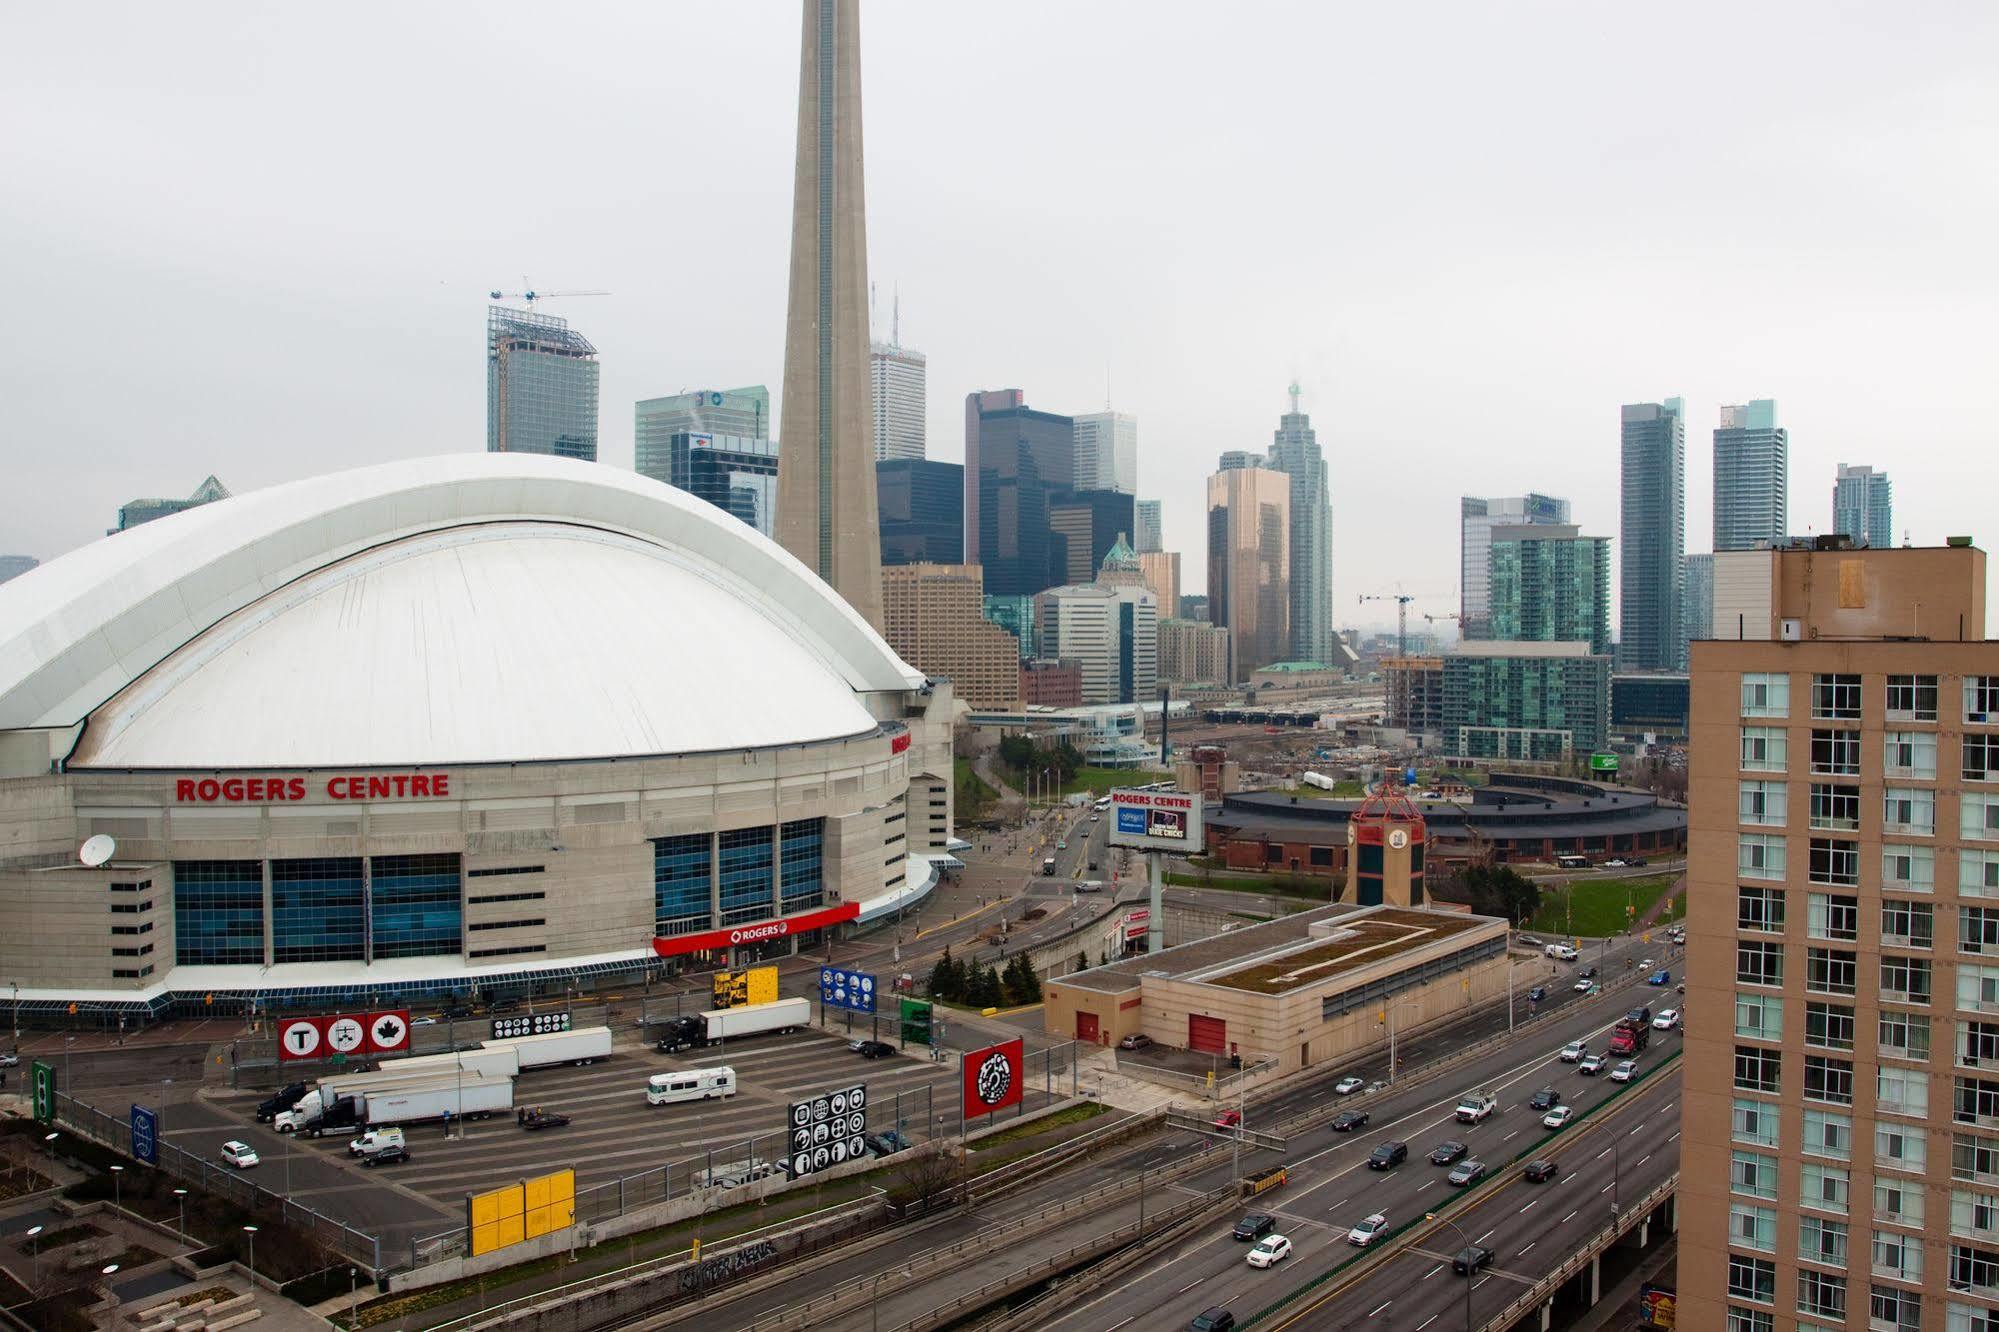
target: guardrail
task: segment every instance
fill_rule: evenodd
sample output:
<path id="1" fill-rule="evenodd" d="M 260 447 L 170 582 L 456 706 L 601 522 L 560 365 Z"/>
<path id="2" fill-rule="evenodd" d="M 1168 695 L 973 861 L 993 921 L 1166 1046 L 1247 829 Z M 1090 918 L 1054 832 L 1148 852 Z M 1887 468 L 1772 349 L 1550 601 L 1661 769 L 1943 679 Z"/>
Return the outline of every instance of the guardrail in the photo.
<path id="1" fill-rule="evenodd" d="M 1255 1147 L 1277 1151 L 1283 1151 L 1288 1143 L 1285 1137 L 1240 1126 L 1224 1126 L 1204 1117 L 1169 1111 L 1165 1124 L 1171 1128 L 1200 1133 L 1225 1142 L 1232 1141 L 1239 1136 L 1242 1141 Z"/>
<path id="2" fill-rule="evenodd" d="M 1506 1308 L 1479 1325 L 1480 1332 L 1505 1328 L 1546 1301 L 1563 1283 L 1572 1278 L 1622 1234 L 1649 1214 L 1677 1189 L 1680 1172 L 1676 1171 L 1631 1207 L 1583 1241 L 1582 1246 L 1552 1272 Z"/>
<path id="3" fill-rule="evenodd" d="M 977 1176 L 966 1184 L 966 1195 L 987 1198 L 1002 1194 L 1118 1140 L 1148 1131 L 1165 1121 L 1165 1111 L 1153 1110 L 1097 1128 Z"/>

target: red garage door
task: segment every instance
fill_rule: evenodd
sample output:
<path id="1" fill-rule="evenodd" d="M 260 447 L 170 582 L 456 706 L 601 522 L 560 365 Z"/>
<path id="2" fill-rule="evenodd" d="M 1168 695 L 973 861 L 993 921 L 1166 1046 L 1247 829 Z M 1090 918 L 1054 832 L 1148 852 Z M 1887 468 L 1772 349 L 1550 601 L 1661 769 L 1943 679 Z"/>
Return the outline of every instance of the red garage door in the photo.
<path id="1" fill-rule="evenodd" d="M 1225 1052 L 1227 1043 L 1225 1020 L 1198 1015 L 1189 1015 L 1188 1049 L 1218 1054 Z"/>
<path id="2" fill-rule="evenodd" d="M 1079 1010 L 1076 1015 L 1075 1040 L 1097 1045 L 1100 1038 L 1100 1025 L 1098 1015 Z"/>

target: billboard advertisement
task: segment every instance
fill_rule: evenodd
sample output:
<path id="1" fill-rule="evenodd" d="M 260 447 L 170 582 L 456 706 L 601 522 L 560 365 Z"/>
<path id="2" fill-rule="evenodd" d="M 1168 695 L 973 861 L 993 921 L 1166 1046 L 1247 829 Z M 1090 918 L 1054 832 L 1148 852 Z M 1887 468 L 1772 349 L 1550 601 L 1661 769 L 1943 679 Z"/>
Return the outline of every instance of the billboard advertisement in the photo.
<path id="1" fill-rule="evenodd" d="M 1123 922 L 1123 936 L 1126 941 L 1145 938 L 1149 930 L 1150 914 L 1149 908 L 1137 908 L 1126 913 Z"/>
<path id="2" fill-rule="evenodd" d="M 158 1165 L 158 1116 L 153 1110 L 135 1103 L 130 1108 L 130 1129 L 132 1152 L 134 1158 L 144 1163 Z"/>
<path id="3" fill-rule="evenodd" d="M 789 1173 L 796 1178 L 865 1156 L 867 1089 L 863 1083 L 789 1106 Z"/>
<path id="4" fill-rule="evenodd" d="M 1113 845 L 1150 850 L 1160 850 L 1181 854 L 1194 854 L 1203 851 L 1202 798 L 1197 794 L 1163 791 L 1121 790 L 1111 791 L 1112 821 L 1109 840 Z"/>
<path id="5" fill-rule="evenodd" d="M 868 1014 L 876 1013 L 876 984 L 874 975 L 835 967 L 822 967 L 820 973 L 820 999 L 828 1007 Z"/>
<path id="6" fill-rule="evenodd" d="M 491 1039 L 506 1040 L 535 1035 L 566 1032 L 572 1029 L 572 1014 L 566 1010 L 490 1018 Z"/>
<path id="7" fill-rule="evenodd" d="M 470 1254 L 476 1256 L 563 1229 L 574 1222 L 574 1168 L 566 1168 L 481 1193 L 466 1195 Z"/>
<path id="8" fill-rule="evenodd" d="M 283 1019 L 277 1028 L 280 1062 L 404 1053 L 409 1051 L 410 1025 L 408 1010 L 389 1010 L 360 1015 L 334 1015 Z"/>
<path id="9" fill-rule="evenodd" d="M 722 971 L 715 974 L 712 980 L 713 1008 L 720 1009 L 773 1002 L 778 998 L 778 969 L 774 966 L 763 966 L 735 972 Z"/>
<path id="10" fill-rule="evenodd" d="M 1647 1284 L 1640 1289 L 1640 1326 L 1670 1329 L 1677 1327 L 1676 1312 L 1676 1293 L 1672 1290 Z"/>
<path id="11" fill-rule="evenodd" d="M 1021 1037 L 1009 1041 L 965 1053 L 962 1067 L 963 1092 L 962 1115 L 966 1121 L 1019 1103 L 1022 1097 L 1024 1080 L 1024 1042 Z"/>

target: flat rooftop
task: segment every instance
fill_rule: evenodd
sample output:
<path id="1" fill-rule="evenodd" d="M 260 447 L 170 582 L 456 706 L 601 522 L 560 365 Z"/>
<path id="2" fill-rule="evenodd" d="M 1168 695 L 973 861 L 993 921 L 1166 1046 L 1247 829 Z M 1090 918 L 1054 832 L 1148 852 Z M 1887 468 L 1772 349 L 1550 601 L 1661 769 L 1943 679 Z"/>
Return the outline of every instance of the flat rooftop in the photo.
<path id="1" fill-rule="evenodd" d="M 1384 906 L 1330 926 L 1330 935 L 1285 950 L 1222 974 L 1191 978 L 1210 984 L 1271 995 L 1280 994 L 1426 946 L 1486 923 L 1489 918 Z"/>

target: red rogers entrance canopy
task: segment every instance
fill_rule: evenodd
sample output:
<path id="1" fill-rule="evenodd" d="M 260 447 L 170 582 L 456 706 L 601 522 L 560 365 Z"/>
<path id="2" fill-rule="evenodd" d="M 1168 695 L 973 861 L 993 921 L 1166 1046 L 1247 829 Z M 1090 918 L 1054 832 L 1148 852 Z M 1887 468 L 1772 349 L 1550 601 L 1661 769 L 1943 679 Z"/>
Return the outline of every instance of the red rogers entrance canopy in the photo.
<path id="1" fill-rule="evenodd" d="M 705 932 L 667 937 L 655 937 L 652 948 L 659 957 L 667 957 L 699 951 L 709 951 L 785 937 L 856 919 L 861 911 L 859 902 L 850 902 L 823 909 Z"/>

